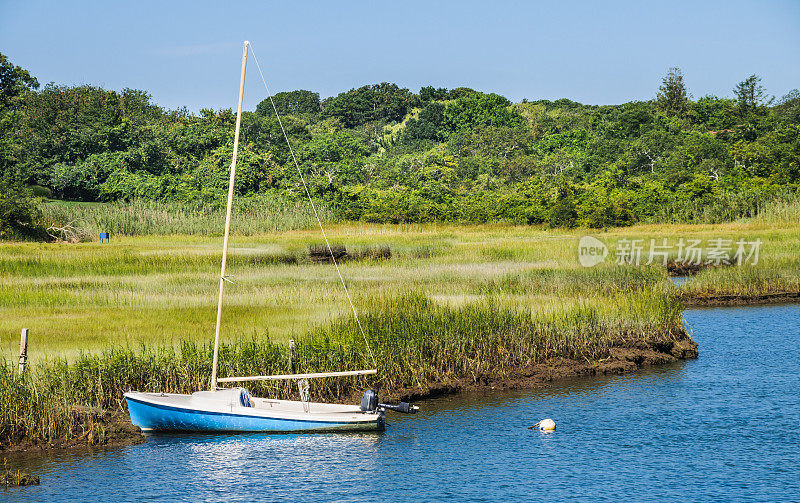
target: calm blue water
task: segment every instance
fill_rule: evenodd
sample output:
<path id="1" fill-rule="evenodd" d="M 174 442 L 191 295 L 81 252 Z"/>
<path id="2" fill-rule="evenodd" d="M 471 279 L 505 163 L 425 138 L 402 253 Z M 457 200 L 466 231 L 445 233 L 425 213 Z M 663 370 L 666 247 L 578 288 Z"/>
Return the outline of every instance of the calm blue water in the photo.
<path id="1" fill-rule="evenodd" d="M 208 501 L 510 501 L 565 501 L 800 501 L 800 305 L 768 307 L 690 310 L 684 316 L 702 350 L 700 359 L 633 375 L 571 381 L 545 390 L 450 397 L 422 403 L 423 412 L 415 416 L 391 416 L 391 425 L 384 434 L 272 436 L 268 435 L 151 437 L 145 444 L 103 453 L 51 457 L 26 461 L 42 477 L 42 486 L 0 491 L 0 501 L 124 501 L 143 500 Z M 559 430 L 547 435 L 526 428 L 545 416 L 555 418 Z"/>

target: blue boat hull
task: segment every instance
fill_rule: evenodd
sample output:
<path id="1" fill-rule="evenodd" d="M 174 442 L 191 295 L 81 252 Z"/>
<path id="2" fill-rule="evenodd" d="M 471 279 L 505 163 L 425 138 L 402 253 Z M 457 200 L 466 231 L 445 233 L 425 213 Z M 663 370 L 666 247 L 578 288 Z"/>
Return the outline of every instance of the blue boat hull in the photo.
<path id="1" fill-rule="evenodd" d="M 344 421 L 340 422 L 309 419 L 297 419 L 266 417 L 257 415 L 199 410 L 153 403 L 126 396 L 131 422 L 145 431 L 198 432 L 283 432 L 350 431 L 381 430 L 385 427 L 382 415 L 371 421 Z"/>

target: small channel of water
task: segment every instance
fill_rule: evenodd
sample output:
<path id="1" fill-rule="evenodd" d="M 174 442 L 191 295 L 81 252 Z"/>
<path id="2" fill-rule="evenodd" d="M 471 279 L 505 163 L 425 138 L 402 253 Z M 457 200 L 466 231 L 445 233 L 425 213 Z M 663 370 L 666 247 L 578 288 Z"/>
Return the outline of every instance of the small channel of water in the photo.
<path id="1" fill-rule="evenodd" d="M 391 416 L 391 426 L 382 434 L 179 436 L 152 436 L 142 445 L 94 454 L 45 456 L 25 462 L 42 477 L 42 486 L 0 491 L 0 501 L 139 501 L 143 500 L 202 501 L 537 501 L 798 501 L 800 491 L 800 305 L 687 310 L 685 317 L 701 350 L 701 358 L 631 375 L 569 381 L 547 389 L 511 393 L 467 394 L 424 402 L 418 416 Z M 558 431 L 546 435 L 526 428 L 545 416 L 557 421 Z"/>
<path id="2" fill-rule="evenodd" d="M 674 277 L 669 277 L 670 281 L 676 286 L 679 287 L 683 285 L 684 283 L 692 278 L 692 276 L 676 276 Z"/>

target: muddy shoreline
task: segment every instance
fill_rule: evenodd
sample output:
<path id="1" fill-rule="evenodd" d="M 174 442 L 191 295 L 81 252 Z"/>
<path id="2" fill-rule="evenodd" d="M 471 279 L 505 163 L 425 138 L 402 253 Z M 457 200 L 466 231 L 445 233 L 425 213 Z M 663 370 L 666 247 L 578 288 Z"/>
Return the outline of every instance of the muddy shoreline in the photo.
<path id="1" fill-rule="evenodd" d="M 453 380 L 445 382 L 430 382 L 423 385 L 382 392 L 381 399 L 388 401 L 417 401 L 467 391 L 512 390 L 540 388 L 560 380 L 575 377 L 631 373 L 645 367 L 671 363 L 681 360 L 692 359 L 698 356 L 697 345 L 687 334 L 683 340 L 646 342 L 642 341 L 621 342 L 614 344 L 608 357 L 598 361 L 581 361 L 562 358 L 556 358 L 527 368 L 523 368 L 497 379 L 488 378 L 477 382 L 470 380 Z M 93 411 L 97 421 L 106 431 L 104 443 L 90 446 L 86 437 L 59 440 L 48 443 L 23 442 L 0 450 L 0 455 L 28 455 L 38 452 L 69 451 L 94 451 L 110 449 L 141 443 L 145 438 L 140 429 L 131 424 L 127 411 L 122 410 L 114 412 Z M 346 403 L 360 403 L 362 390 L 355 390 L 348 396 L 343 396 L 339 401 Z"/>
<path id="2" fill-rule="evenodd" d="M 736 306 L 753 306 L 800 302 L 800 291 L 774 292 L 773 293 L 749 295 L 731 294 L 701 295 L 685 292 L 680 294 L 681 302 L 686 308 L 701 307 Z"/>
<path id="3" fill-rule="evenodd" d="M 461 380 L 429 383 L 425 388 L 417 387 L 404 388 L 387 394 L 388 400 L 418 401 L 468 391 L 513 390 L 534 389 L 548 386 L 558 381 L 578 377 L 627 374 L 648 367 L 673 363 L 682 360 L 694 359 L 698 357 L 698 345 L 687 335 L 686 339 L 664 342 L 649 342 L 639 341 L 618 343 L 613 346 L 608 357 L 598 361 L 582 361 L 563 358 L 555 358 L 497 379 L 485 379 L 479 382 Z"/>
<path id="4" fill-rule="evenodd" d="M 27 441 L 7 447 L 0 448 L 0 456 L 41 452 L 94 451 L 127 446 L 142 443 L 145 439 L 140 429 L 131 423 L 126 410 L 110 412 L 103 411 L 98 415 L 96 411 L 92 411 L 95 415 L 94 421 L 105 429 L 104 442 L 92 444 L 87 435 L 69 439 L 57 439 L 50 442 L 39 442 Z"/>

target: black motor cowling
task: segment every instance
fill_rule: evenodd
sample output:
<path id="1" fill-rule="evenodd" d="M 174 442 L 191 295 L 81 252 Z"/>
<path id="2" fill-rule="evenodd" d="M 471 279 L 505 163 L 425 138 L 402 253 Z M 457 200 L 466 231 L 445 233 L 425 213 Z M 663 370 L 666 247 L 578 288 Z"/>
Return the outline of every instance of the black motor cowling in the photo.
<path id="1" fill-rule="evenodd" d="M 376 392 L 372 390 L 366 390 L 363 395 L 360 408 L 364 412 L 372 412 L 376 410 L 378 406 L 378 396 Z"/>

